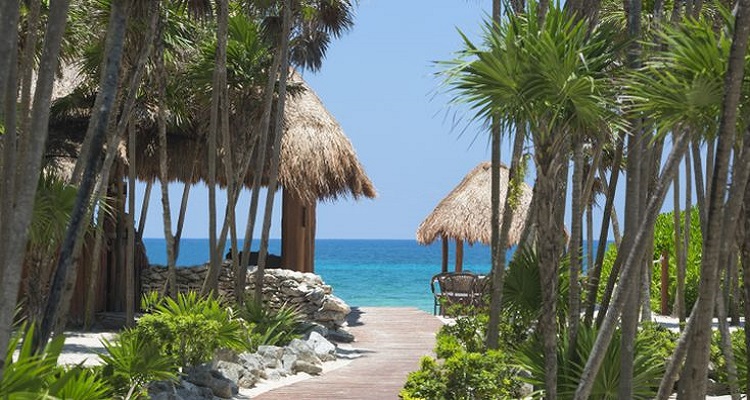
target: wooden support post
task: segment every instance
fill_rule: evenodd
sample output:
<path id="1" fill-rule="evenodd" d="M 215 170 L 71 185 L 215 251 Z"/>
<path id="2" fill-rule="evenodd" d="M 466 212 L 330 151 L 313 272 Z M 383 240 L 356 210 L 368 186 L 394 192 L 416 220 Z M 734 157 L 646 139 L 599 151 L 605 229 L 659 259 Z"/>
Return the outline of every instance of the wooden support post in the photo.
<path id="1" fill-rule="evenodd" d="M 456 244 L 456 256 L 455 271 L 457 272 L 461 272 L 463 268 L 463 240 L 459 239 L 457 239 Z"/>
<path id="2" fill-rule="evenodd" d="M 445 273 L 448 272 L 448 259 L 449 247 L 448 238 L 444 236 L 443 235 L 441 239 L 442 243 L 442 257 L 441 272 Z"/>
<path id="3" fill-rule="evenodd" d="M 668 314 L 669 295 L 668 296 L 669 284 L 669 262 L 668 253 L 664 252 L 663 251 L 660 259 L 661 263 L 661 297 L 660 312 L 663 316 Z"/>

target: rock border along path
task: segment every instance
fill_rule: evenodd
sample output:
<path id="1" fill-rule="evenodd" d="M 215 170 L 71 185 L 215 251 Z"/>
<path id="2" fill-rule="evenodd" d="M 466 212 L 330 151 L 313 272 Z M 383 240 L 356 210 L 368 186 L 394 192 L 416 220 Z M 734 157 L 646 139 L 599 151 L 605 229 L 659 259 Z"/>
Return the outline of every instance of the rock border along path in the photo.
<path id="1" fill-rule="evenodd" d="M 436 334 L 443 323 L 440 319 L 416 308 L 398 307 L 354 307 L 348 319 L 349 329 L 357 340 L 352 344 L 357 350 L 360 356 L 347 365 L 324 374 L 299 382 L 263 393 L 253 398 L 263 400 L 286 399 L 302 400 L 307 399 L 337 399 L 367 400 L 398 399 L 398 394 L 405 382 L 409 372 L 418 369 L 420 358 L 424 355 L 433 355 Z"/>

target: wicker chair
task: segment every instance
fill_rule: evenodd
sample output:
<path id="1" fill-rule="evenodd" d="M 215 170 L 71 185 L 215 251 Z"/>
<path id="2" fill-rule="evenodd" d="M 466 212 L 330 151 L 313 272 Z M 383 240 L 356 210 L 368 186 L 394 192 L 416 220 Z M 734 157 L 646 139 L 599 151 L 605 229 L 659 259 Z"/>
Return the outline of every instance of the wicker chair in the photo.
<path id="1" fill-rule="evenodd" d="M 435 316 L 440 308 L 440 315 L 446 316 L 446 309 L 454 304 L 471 305 L 475 304 L 478 293 L 476 292 L 477 284 L 479 278 L 476 274 L 469 272 L 448 272 L 435 275 L 431 281 L 431 288 L 434 299 L 434 311 Z"/>

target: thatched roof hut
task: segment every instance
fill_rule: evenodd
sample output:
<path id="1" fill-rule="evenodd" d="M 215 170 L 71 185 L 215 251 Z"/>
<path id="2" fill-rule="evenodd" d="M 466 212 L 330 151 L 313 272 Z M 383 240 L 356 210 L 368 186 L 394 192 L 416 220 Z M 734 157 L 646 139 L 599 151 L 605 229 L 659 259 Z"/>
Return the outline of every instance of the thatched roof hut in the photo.
<path id="1" fill-rule="evenodd" d="M 462 181 L 444 198 L 419 226 L 416 233 L 417 241 L 422 244 L 430 244 L 440 237 L 443 241 L 443 271 L 447 271 L 447 252 L 448 239 L 456 240 L 457 244 L 456 257 L 456 270 L 461 270 L 462 243 L 465 241 L 471 244 L 477 243 L 490 244 L 491 236 L 491 162 L 483 162 L 466 175 Z M 532 195 L 532 190 L 526 183 L 522 183 L 517 206 L 509 232 L 509 246 L 517 244 L 524 228 Z M 508 180 L 509 172 L 507 167 L 501 165 L 500 178 L 500 215 L 502 215 L 508 188 Z"/>
<path id="2" fill-rule="evenodd" d="M 374 186 L 357 157 L 354 148 L 338 123 L 325 107 L 320 99 L 298 74 L 293 73 L 289 83 L 292 87 L 287 96 L 285 111 L 279 171 L 279 184 L 283 190 L 282 233 L 282 247 L 283 265 L 290 268 L 312 272 L 315 223 L 315 207 L 318 200 L 334 200 L 340 197 L 373 198 L 377 195 Z M 192 184 L 208 181 L 207 134 L 207 114 L 197 111 L 188 123 L 170 125 L 167 133 L 168 181 Z M 245 160 L 257 158 L 261 150 L 251 145 L 257 140 L 262 110 L 255 104 L 233 108 L 230 118 L 231 149 L 224 149 L 223 142 L 218 138 L 217 181 L 222 187 L 228 185 L 222 156 L 231 153 L 236 172 Z M 67 111 L 56 121 L 51 124 L 56 134 L 51 133 L 48 156 L 59 169 L 70 169 L 68 164 L 74 163 L 88 123 L 88 114 L 84 105 L 80 114 Z M 138 179 L 149 182 L 160 179 L 159 160 L 159 145 L 155 117 L 151 110 L 139 110 L 138 119 L 135 166 Z M 270 143 L 266 149 L 266 162 L 261 181 L 262 185 L 267 185 L 272 150 Z M 68 67 L 62 81 L 75 80 L 78 72 Z M 242 183 L 246 188 L 253 185 L 252 162 L 251 167 Z M 123 146 L 121 162 L 128 163 Z M 67 104 L 66 110 L 77 109 Z"/>
<path id="3" fill-rule="evenodd" d="M 279 182 L 282 188 L 302 201 L 332 200 L 344 196 L 374 198 L 376 194 L 375 188 L 358 159 L 351 143 L 334 117 L 330 114 L 316 94 L 296 73 L 292 80 L 299 88 L 288 96 L 285 109 L 284 125 L 279 172 Z M 169 160 L 168 171 L 170 181 L 176 181 L 194 183 L 207 181 L 208 171 L 205 135 L 182 131 L 168 133 Z M 150 129 L 138 139 L 139 156 L 136 161 L 139 179 L 149 181 L 159 179 L 158 140 L 155 130 Z M 256 121 L 250 126 L 233 126 L 233 159 L 236 171 L 240 160 L 246 156 L 261 116 L 256 114 Z M 227 184 L 222 157 L 217 157 L 217 180 L 222 186 Z M 266 165 L 262 181 L 266 185 L 269 167 L 271 146 L 267 148 Z M 251 188 L 253 181 L 252 173 L 248 173 L 243 184 Z M 250 157 L 255 158 L 260 154 L 257 148 Z M 218 147 L 223 147 L 223 143 L 218 143 Z"/>

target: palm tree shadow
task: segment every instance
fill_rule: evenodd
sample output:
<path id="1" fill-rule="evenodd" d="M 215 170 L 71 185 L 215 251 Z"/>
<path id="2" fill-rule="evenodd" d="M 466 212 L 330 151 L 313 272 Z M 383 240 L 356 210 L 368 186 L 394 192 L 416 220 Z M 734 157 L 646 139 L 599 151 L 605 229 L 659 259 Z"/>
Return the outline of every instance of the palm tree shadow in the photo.
<path id="1" fill-rule="evenodd" d="M 361 316 L 365 313 L 358 307 L 352 307 L 350 313 L 347 315 L 346 320 L 348 327 L 360 326 L 364 324 L 361 320 Z"/>

